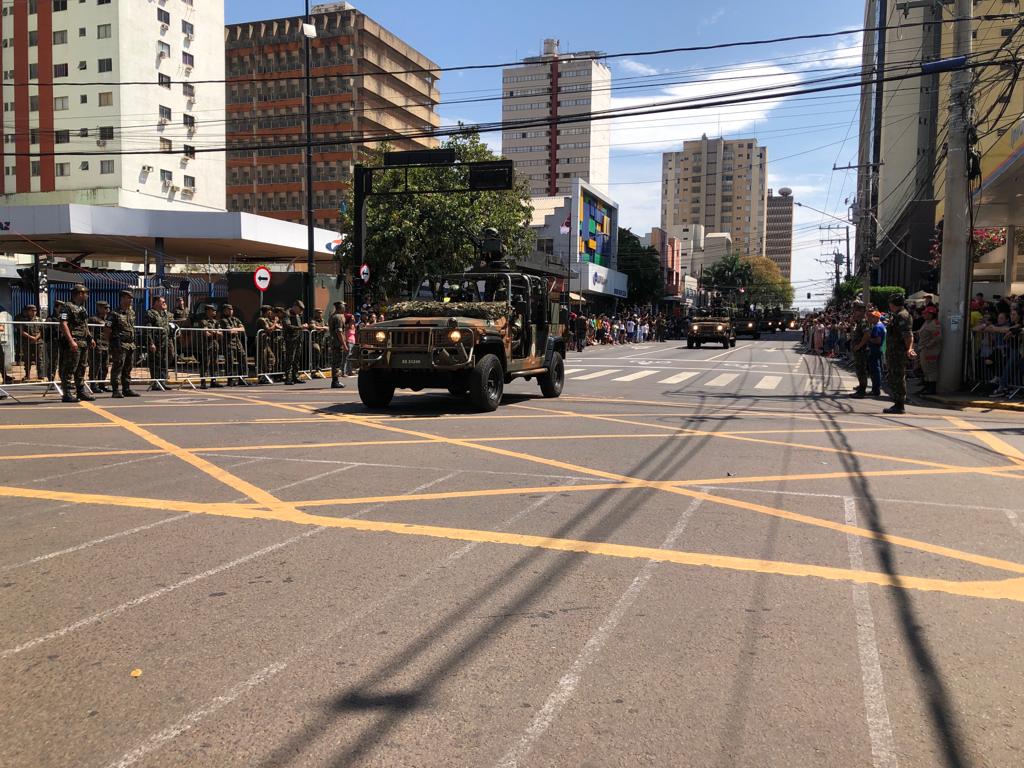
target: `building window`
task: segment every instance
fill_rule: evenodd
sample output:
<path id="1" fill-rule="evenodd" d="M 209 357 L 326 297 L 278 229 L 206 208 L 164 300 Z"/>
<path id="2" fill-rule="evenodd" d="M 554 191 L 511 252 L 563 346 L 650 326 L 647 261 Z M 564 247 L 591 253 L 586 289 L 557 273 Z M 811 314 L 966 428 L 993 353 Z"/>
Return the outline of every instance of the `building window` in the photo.
<path id="1" fill-rule="evenodd" d="M 80 164 L 80 170 L 88 171 L 89 169 L 89 161 L 82 161 Z"/>
<path id="2" fill-rule="evenodd" d="M 71 175 L 71 165 L 68 161 L 64 163 L 55 163 L 55 173 L 56 177 L 67 177 Z"/>
<path id="3" fill-rule="evenodd" d="M 30 112 L 39 112 L 39 95 L 30 95 L 29 100 L 30 108 Z"/>
<path id="4" fill-rule="evenodd" d="M 32 145 L 39 144 L 39 128 L 33 128 L 29 130 L 30 144 Z"/>
<path id="5" fill-rule="evenodd" d="M 87 69 L 87 62 L 83 60 L 84 61 L 79 61 L 78 65 L 78 69 L 82 71 L 88 70 Z"/>
<path id="6" fill-rule="evenodd" d="M 171 153 L 173 148 L 171 140 L 166 138 L 160 138 L 160 151 L 164 153 Z"/>
<path id="7" fill-rule="evenodd" d="M 38 79 L 38 63 L 29 63 L 29 79 Z"/>
<path id="8" fill-rule="evenodd" d="M 52 6 L 53 12 L 61 12 L 67 10 L 67 0 L 53 0 Z"/>
<path id="9" fill-rule="evenodd" d="M 112 24 L 103 24 L 97 26 L 97 39 L 109 39 L 112 35 Z"/>
<path id="10" fill-rule="evenodd" d="M 97 0 L 97 5 L 110 4 L 111 0 Z"/>
<path id="11" fill-rule="evenodd" d="M 196 185 L 195 176 L 184 175 L 184 187 L 187 188 L 194 189 Z"/>
<path id="12" fill-rule="evenodd" d="M 54 138 L 55 144 L 66 144 L 70 142 L 70 130 L 57 130 L 54 134 Z"/>
<path id="13" fill-rule="evenodd" d="M 35 177 L 39 177 L 40 175 L 41 164 L 40 161 L 30 161 L 30 170 L 31 176 Z"/>
<path id="14" fill-rule="evenodd" d="M 37 0 L 28 0 L 28 12 L 30 15 L 37 14 L 38 10 L 37 6 L 38 4 Z"/>
<path id="15" fill-rule="evenodd" d="M 69 66 L 66 62 L 61 64 L 55 64 L 53 67 L 53 77 L 56 78 L 67 77 L 69 73 Z"/>
<path id="16" fill-rule="evenodd" d="M 67 30 L 55 30 L 52 34 L 53 45 L 60 45 L 67 44 L 68 39 L 68 35 Z"/>
<path id="17" fill-rule="evenodd" d="M 173 180 L 173 172 L 169 170 L 161 169 L 160 172 L 160 178 L 161 182 L 170 184 Z"/>
<path id="18" fill-rule="evenodd" d="M 195 86 L 190 83 L 183 83 L 183 94 L 187 97 L 191 99 L 195 97 Z"/>
<path id="19" fill-rule="evenodd" d="M 190 67 L 194 66 L 194 56 L 190 53 L 186 52 L 182 52 L 182 63 L 186 66 Z"/>
<path id="20" fill-rule="evenodd" d="M 81 37 L 86 37 L 87 35 L 87 28 L 83 27 L 78 28 L 78 36 Z"/>
<path id="21" fill-rule="evenodd" d="M 100 174 L 114 174 L 114 160 L 101 160 L 100 167 Z"/>
<path id="22" fill-rule="evenodd" d="M 196 154 L 195 147 L 191 145 L 183 145 L 183 155 L 188 158 L 194 159 Z"/>
<path id="23" fill-rule="evenodd" d="M 98 94 L 99 104 L 100 107 L 111 106 L 113 105 L 113 92 L 101 92 Z"/>
<path id="24" fill-rule="evenodd" d="M 162 8 L 157 8 L 157 18 L 159 22 L 166 25 L 170 25 L 170 15 L 168 11 Z"/>
<path id="25" fill-rule="evenodd" d="M 38 45 L 38 31 L 34 30 L 29 31 L 28 43 L 29 47 L 34 47 Z"/>
<path id="26" fill-rule="evenodd" d="M 102 73 L 108 72 L 112 72 L 112 58 L 106 58 L 104 59 L 98 59 L 98 71 Z"/>
<path id="27" fill-rule="evenodd" d="M 183 125 L 190 129 L 195 129 L 195 120 L 194 116 L 187 114 L 183 115 Z"/>
<path id="28" fill-rule="evenodd" d="M 54 105 L 54 111 L 67 111 L 69 108 L 69 99 L 66 95 L 62 97 L 55 97 L 53 101 Z"/>
<path id="29" fill-rule="evenodd" d="M 188 36 L 194 36 L 194 25 L 186 20 L 182 20 L 181 24 L 183 33 Z"/>
<path id="30" fill-rule="evenodd" d="M 80 104 L 87 104 L 88 102 L 88 95 L 86 94 L 81 94 L 80 97 Z"/>
<path id="31" fill-rule="evenodd" d="M 100 126 L 99 129 L 99 140 L 113 140 L 114 136 L 114 130 L 113 126 Z"/>
<path id="32" fill-rule="evenodd" d="M 167 75 L 159 72 L 158 77 L 158 84 L 162 87 L 167 89 L 171 89 L 171 78 Z"/>
<path id="33" fill-rule="evenodd" d="M 158 41 L 158 51 L 159 55 L 163 58 L 169 58 L 171 50 L 169 44 L 162 41 Z"/>
<path id="34" fill-rule="evenodd" d="M 171 108 L 163 105 L 159 105 L 159 117 L 162 122 L 169 122 L 172 117 L 172 112 Z"/>

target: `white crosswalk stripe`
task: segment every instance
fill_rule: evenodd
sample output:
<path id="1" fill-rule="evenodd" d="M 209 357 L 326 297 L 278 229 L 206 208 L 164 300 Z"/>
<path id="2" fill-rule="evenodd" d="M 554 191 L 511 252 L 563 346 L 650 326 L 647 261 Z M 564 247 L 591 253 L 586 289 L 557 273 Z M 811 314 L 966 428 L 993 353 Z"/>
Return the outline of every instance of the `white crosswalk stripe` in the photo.
<path id="1" fill-rule="evenodd" d="M 576 381 L 591 380 L 621 372 L 620 369 L 605 369 L 592 372 L 582 376 L 575 377 L 574 380 Z"/>
<path id="2" fill-rule="evenodd" d="M 711 387 L 726 387 L 736 380 L 739 376 L 739 374 L 723 374 L 705 383 L 704 386 Z"/>
<path id="3" fill-rule="evenodd" d="M 686 372 L 671 376 L 658 382 L 661 384 L 679 384 L 684 382 L 699 375 L 699 372 Z"/>
<path id="4" fill-rule="evenodd" d="M 641 371 L 616 378 L 612 381 L 621 382 L 630 382 L 639 380 L 659 373 L 664 373 L 660 370 L 643 370 Z"/>
<path id="5" fill-rule="evenodd" d="M 755 385 L 755 389 L 762 390 L 773 390 L 777 388 L 782 381 L 782 377 L 778 376 L 765 376 Z"/>
<path id="6" fill-rule="evenodd" d="M 564 370 L 564 375 L 569 376 L 567 375 L 572 375 L 580 372 L 587 369 L 577 368 L 570 368 Z"/>

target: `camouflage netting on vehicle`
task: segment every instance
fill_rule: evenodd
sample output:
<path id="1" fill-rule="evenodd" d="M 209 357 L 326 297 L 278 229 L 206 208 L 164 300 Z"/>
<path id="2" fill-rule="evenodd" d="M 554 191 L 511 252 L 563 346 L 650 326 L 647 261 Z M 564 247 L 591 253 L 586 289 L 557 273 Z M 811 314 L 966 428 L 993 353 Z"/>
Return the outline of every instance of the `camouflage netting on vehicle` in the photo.
<path id="1" fill-rule="evenodd" d="M 491 321 L 507 316 L 509 306 L 503 302 L 443 302 L 423 300 L 413 300 L 394 304 L 387 312 L 388 319 L 399 319 L 413 317 L 466 317 Z"/>

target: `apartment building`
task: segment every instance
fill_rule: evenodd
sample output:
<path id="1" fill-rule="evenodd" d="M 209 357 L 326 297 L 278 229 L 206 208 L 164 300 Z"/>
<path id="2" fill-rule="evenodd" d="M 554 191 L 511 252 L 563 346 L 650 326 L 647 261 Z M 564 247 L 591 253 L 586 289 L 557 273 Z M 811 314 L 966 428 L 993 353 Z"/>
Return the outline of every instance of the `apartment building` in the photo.
<path id="1" fill-rule="evenodd" d="M 680 239 L 671 235 L 661 228 L 655 228 L 642 239 L 643 243 L 658 250 L 661 263 L 665 297 L 679 298 L 683 296 L 685 286 L 684 281 L 686 274 L 685 267 L 683 263 L 683 244 Z"/>
<path id="2" fill-rule="evenodd" d="M 735 250 L 743 257 L 763 256 L 765 251 L 767 148 L 759 146 L 756 139 L 725 140 L 721 138 L 709 138 L 705 135 L 699 140 L 685 142 L 682 151 L 665 153 L 663 159 L 661 229 L 674 233 L 674 228 L 695 224 L 701 225 L 706 232 L 730 233 Z"/>
<path id="3" fill-rule="evenodd" d="M 224 210 L 224 154 L 201 149 L 224 147 L 223 3 L 165 0 L 144 4 L 127 0 L 22 0 L 3 4 L 0 21 L 3 121 L 3 202 L 9 205 L 40 205 L 72 203 L 159 209 Z"/>
<path id="4" fill-rule="evenodd" d="M 338 231 L 341 192 L 351 181 L 354 165 L 384 138 L 394 150 L 435 148 L 439 142 L 428 134 L 441 124 L 435 110 L 439 100 L 437 64 L 346 2 L 314 6 L 311 17 L 317 33 L 311 47 L 314 162 L 314 217 L 316 226 Z M 227 209 L 254 212 L 294 222 L 305 222 L 305 190 L 304 53 L 303 18 L 294 16 L 228 25 L 225 31 L 227 83 L 227 139 L 236 148 L 227 152 Z"/>
<path id="5" fill-rule="evenodd" d="M 791 188 L 782 188 L 776 196 L 770 188 L 768 191 L 766 213 L 765 255 L 777 265 L 786 280 L 791 280 L 793 240 L 793 208 L 794 202 Z"/>
<path id="6" fill-rule="evenodd" d="M 524 59 L 521 65 L 503 69 L 503 88 L 502 121 L 507 125 L 502 135 L 502 154 L 513 161 L 517 172 L 529 181 L 531 197 L 549 197 L 571 195 L 577 178 L 606 191 L 609 179 L 610 121 L 558 122 L 565 119 L 609 109 L 611 105 L 611 71 L 600 59 L 603 54 L 596 51 L 560 53 L 558 40 L 544 40 L 542 55 Z M 521 123 L 521 127 L 507 126 L 510 121 Z"/>

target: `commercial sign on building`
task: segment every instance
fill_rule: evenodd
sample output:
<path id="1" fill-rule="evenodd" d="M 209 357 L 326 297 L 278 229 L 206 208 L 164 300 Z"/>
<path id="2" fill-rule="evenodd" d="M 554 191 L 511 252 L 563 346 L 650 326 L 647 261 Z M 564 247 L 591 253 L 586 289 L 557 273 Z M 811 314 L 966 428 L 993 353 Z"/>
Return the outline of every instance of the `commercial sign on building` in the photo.
<path id="1" fill-rule="evenodd" d="M 580 284 L 585 292 L 602 294 L 619 298 L 626 298 L 628 294 L 628 277 L 624 274 L 593 263 L 584 262 L 579 265 L 580 271 Z"/>

